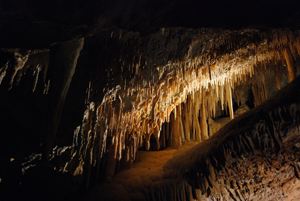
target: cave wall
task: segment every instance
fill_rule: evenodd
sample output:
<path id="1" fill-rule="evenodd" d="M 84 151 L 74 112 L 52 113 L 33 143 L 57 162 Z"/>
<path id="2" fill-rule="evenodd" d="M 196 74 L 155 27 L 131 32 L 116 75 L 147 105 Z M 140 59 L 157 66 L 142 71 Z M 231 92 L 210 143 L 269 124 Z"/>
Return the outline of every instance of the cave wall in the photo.
<path id="1" fill-rule="evenodd" d="M 1 135 L 1 147 L 0 186 L 6 197 L 18 199 L 18 195 L 13 194 L 14 189 L 20 189 L 27 197 L 33 196 L 36 188 L 42 190 L 36 197 L 57 192 L 51 199 L 77 194 L 78 187 L 81 194 L 99 181 L 110 181 L 114 174 L 123 166 L 132 166 L 138 147 L 145 149 L 163 149 L 169 146 L 177 147 L 189 140 L 202 141 L 198 131 L 202 129 L 202 140 L 213 134 L 204 129 L 207 123 L 204 118 L 197 123 L 182 127 L 183 123 L 205 116 L 214 118 L 223 115 L 232 115 L 238 104 L 254 98 L 253 106 L 259 104 L 297 75 L 298 43 L 299 13 L 297 1 L 266 1 L 252 2 L 248 4 L 232 2 L 225 3 L 218 1 L 206 3 L 175 1 L 170 2 L 146 1 L 135 3 L 131 1 L 47 1 L 41 2 L 33 0 L 22 2 L 15 0 L 0 3 L 0 25 L 1 29 L 0 38 L 0 59 L 1 127 L 3 131 Z M 178 103 L 169 111 L 171 123 L 161 123 L 162 138 L 158 137 L 160 130 L 155 130 L 155 136 L 150 132 L 138 134 L 129 129 L 125 132 L 125 139 L 118 139 L 123 145 L 115 146 L 117 122 L 107 132 L 107 138 L 102 137 L 108 124 L 101 121 L 97 124 L 99 106 L 108 103 L 110 109 L 120 110 L 122 104 L 110 95 L 119 86 L 131 88 L 131 95 L 127 95 L 124 88 L 117 93 L 124 103 L 123 111 L 130 113 L 135 105 L 136 94 L 140 86 L 151 89 L 152 95 L 159 89 L 154 84 L 158 79 L 161 84 L 161 76 L 188 76 L 191 71 L 187 73 L 177 72 L 187 61 L 204 55 L 201 65 L 216 56 L 220 58 L 233 54 L 243 48 L 249 54 L 263 53 L 267 50 L 267 56 L 260 57 L 255 65 L 256 76 L 252 77 L 247 75 L 241 79 L 247 79 L 248 84 L 236 86 L 232 94 L 232 107 L 218 110 L 214 117 L 209 109 L 203 114 L 204 109 L 212 106 L 203 104 L 201 108 L 193 108 L 196 115 L 186 116 L 181 120 L 176 116 L 189 110 L 185 104 Z M 184 130 L 188 134 L 188 126 L 194 132 L 190 135 L 177 132 L 174 136 L 170 135 L 170 131 Z M 22 167 L 38 166 L 23 177 Z M 273 50 L 280 49 L 277 56 L 268 54 Z M 151 117 L 145 117 L 152 121 L 156 110 L 151 110 Z M 30 187 L 21 190 L 20 181 Z M 194 94 L 188 94 L 187 102 L 194 99 Z M 62 180 L 67 190 L 58 184 Z M 108 110 L 105 118 L 109 119 L 111 114 Z M 120 150 L 116 161 L 116 149 Z M 42 154 L 44 159 L 42 165 L 40 161 Z M 33 182 L 28 182 L 33 178 L 39 178 Z M 176 86 L 175 80 L 169 85 Z M 211 98 L 215 94 L 207 92 Z M 156 96 L 154 106 L 159 101 Z M 173 70 L 177 73 L 168 75 Z M 96 130 L 103 134 L 98 136 Z M 137 138 L 141 139 L 138 146 Z M 50 189 L 46 191 L 43 185 Z"/>
<path id="2" fill-rule="evenodd" d="M 55 46 L 50 49 L 45 49 L 41 50 L 37 49 L 33 50 L 19 49 L 1 49 L 1 60 L 2 64 L 1 73 L 1 92 L 2 96 L 1 103 L 2 118 L 1 125 L 3 132 L 1 136 L 1 151 L 2 155 L 1 160 L 1 191 L 6 199 L 19 199 L 20 194 L 14 194 L 13 191 L 21 189 L 22 178 L 25 170 L 24 165 L 29 161 L 40 160 L 43 152 L 44 163 L 48 164 L 49 159 L 56 133 L 56 131 L 64 103 L 72 77 L 75 71 L 77 61 L 80 51 L 83 46 L 83 39 L 77 40 L 76 39 Z"/>
<path id="3" fill-rule="evenodd" d="M 243 30 L 233 31 L 218 29 L 201 29 L 197 30 L 180 28 L 164 29 L 145 37 L 140 36 L 139 32 L 128 32 L 123 29 L 113 29 L 100 31 L 92 36 L 85 38 L 84 47 L 82 38 L 56 44 L 49 49 L 41 50 L 11 49 L 2 48 L 3 60 L 2 74 L 3 78 L 2 88 L 4 93 L 13 94 L 3 105 L 11 104 L 10 100 L 24 92 L 22 87 L 31 88 L 24 83 L 31 82 L 32 89 L 27 89 L 24 97 L 30 97 L 24 102 L 25 106 L 22 118 L 18 117 L 20 122 L 24 119 L 39 124 L 40 128 L 22 140 L 21 144 L 30 147 L 37 160 L 41 157 L 40 153 L 42 148 L 44 161 L 50 168 L 50 172 L 54 171 L 63 172 L 71 177 L 65 182 L 72 180 L 75 188 L 87 190 L 96 183 L 104 180 L 109 181 L 122 166 L 130 166 L 135 160 L 138 148 L 159 150 L 168 146 L 177 148 L 189 140 L 203 141 L 213 135 L 208 133 L 207 120 L 208 115 L 213 118 L 226 114 L 232 117 L 233 107 L 229 105 L 246 103 L 250 92 L 253 96 L 253 105 L 257 105 L 267 99 L 270 94 L 285 84 L 290 76 L 296 76 L 296 72 L 289 73 L 290 64 L 295 70 L 297 66 L 297 32 L 292 32 L 286 29 L 272 31 L 281 34 L 283 38 L 269 37 L 270 32 L 262 30 L 245 30 L 249 41 L 243 42 Z M 173 100 L 169 113 L 165 119 L 169 118 L 170 123 L 162 124 L 162 137 L 157 137 L 160 131 L 139 134 L 132 130 L 134 123 L 130 123 L 131 127 L 124 133 L 124 137 L 119 139 L 119 144 L 114 141 L 118 136 L 117 130 L 118 120 L 112 120 L 115 110 L 116 116 L 132 112 L 136 109 L 136 96 L 139 92 L 139 88 L 151 89 L 149 95 L 158 89 L 157 82 L 161 84 L 170 75 L 176 78 L 183 75 L 183 79 L 194 79 L 193 75 L 195 71 L 192 65 L 185 71 L 178 70 L 184 66 L 187 59 L 196 58 L 200 55 L 200 61 L 196 66 L 209 69 L 210 64 L 215 59 L 220 62 L 225 57 L 224 61 L 233 62 L 234 58 L 226 55 L 235 54 L 239 57 L 239 51 L 246 51 L 246 55 L 240 56 L 241 61 L 251 58 L 251 46 L 257 55 L 262 55 L 253 67 L 256 74 L 251 69 L 237 76 L 246 78 L 247 82 L 237 79 L 238 84 L 232 84 L 232 97 L 227 97 L 228 89 L 224 97 L 227 102 L 228 108 L 214 110 L 211 103 L 216 93 L 207 91 L 203 96 L 194 84 L 188 88 L 195 89 L 196 93 L 191 90 L 186 95 L 186 104 Z M 216 71 L 210 72 L 206 70 L 203 78 L 210 82 L 212 75 L 217 77 Z M 168 83 L 173 87 L 171 93 L 179 93 L 177 80 Z M 36 106 L 29 102 L 36 99 L 31 97 L 38 97 L 44 98 L 44 102 Z M 28 118 L 32 111 L 39 113 L 43 117 L 35 120 Z M 79 73 L 75 77 L 68 97 L 67 92 L 76 67 Z M 2 167 L 4 176 L 6 169 L 10 167 L 9 159 L 6 155 L 6 162 Z M 110 107 L 102 117 L 99 109 L 106 104 Z M 20 167 L 25 155 L 17 158 L 14 163 L 18 163 L 20 175 Z M 156 110 L 150 109 L 148 125 L 152 123 L 153 114 Z M 279 44 L 280 50 L 275 58 L 272 51 L 279 47 L 273 44 Z M 29 125 L 24 124 L 18 130 L 30 130 Z M 69 115 L 75 106 L 79 107 L 74 116 Z M 199 104 L 200 97 L 206 97 L 207 103 Z M 26 73 L 31 70 L 35 72 L 32 77 L 27 78 Z M 157 103 L 159 99 L 155 98 L 150 101 L 151 107 Z M 24 166 L 35 165 L 36 161 L 32 160 Z M 284 54 L 286 45 L 289 45 L 289 54 Z M 18 107 L 23 108 L 17 104 L 16 111 L 10 114 L 17 116 Z M 186 115 L 188 111 L 192 111 L 188 120 Z M 278 77 L 278 71 L 281 72 L 279 80 L 271 77 Z M 66 98 L 65 111 L 61 110 Z M 66 115 L 60 120 L 61 111 Z M 34 145 L 30 138 L 37 139 Z M 22 149 L 16 148 L 16 152 L 21 153 Z M 56 127 L 60 128 L 56 138 Z M 10 126 L 5 119 L 6 129 Z M 270 63 L 268 56 L 274 58 Z M 47 185 L 54 187 L 53 182 Z M 290 37 L 287 41 L 285 33 Z M 35 177 L 40 174 L 38 169 Z M 81 98 L 75 98 L 79 93 Z M 232 43 L 238 44 L 233 48 Z M 49 156 L 52 161 L 48 164 Z M 271 41 L 267 45 L 266 40 Z M 287 62 L 293 60 L 293 64 Z M 39 74 L 42 78 L 39 82 Z M 119 100 L 113 97 L 119 96 Z M 11 143 L 7 143 L 4 149 Z M 205 110 L 206 114 L 201 112 Z"/>

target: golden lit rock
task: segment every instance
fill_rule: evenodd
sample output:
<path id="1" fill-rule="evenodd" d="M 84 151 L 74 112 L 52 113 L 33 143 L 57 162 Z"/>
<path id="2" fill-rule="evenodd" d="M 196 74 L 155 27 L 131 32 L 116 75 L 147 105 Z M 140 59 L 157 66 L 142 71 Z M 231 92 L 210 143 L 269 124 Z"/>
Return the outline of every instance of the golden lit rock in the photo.
<path id="1" fill-rule="evenodd" d="M 289 82 L 295 78 L 296 70 L 292 60 L 299 58 L 299 35 L 288 30 L 273 30 L 267 34 L 254 29 L 246 29 L 238 31 L 217 31 L 210 29 L 200 29 L 195 32 L 187 53 L 181 61 L 168 61 L 165 66 L 157 66 L 155 71 L 144 59 L 145 52 L 139 51 L 137 60 L 133 55 L 133 63 L 123 60 L 122 66 L 128 65 L 129 71 L 134 74 L 133 78 L 124 77 L 124 87 L 117 85 L 107 92 L 102 102 L 96 111 L 100 121 L 104 122 L 106 126 L 106 133 L 113 133 L 115 152 L 114 156 L 120 158 L 125 147 L 118 144 L 126 144 L 125 139 L 128 133 L 140 140 L 133 145 L 141 148 L 143 139 L 146 144 L 146 149 L 150 148 L 149 140 L 151 135 L 158 141 L 161 135 L 163 122 L 172 122 L 172 134 L 166 134 L 172 136 L 176 147 L 184 142 L 190 140 L 189 132 L 193 131 L 191 138 L 200 142 L 208 138 L 208 116 L 216 116 L 218 104 L 222 110 L 228 111 L 232 120 L 234 116 L 232 95 L 238 86 L 247 81 L 255 80 L 257 84 L 253 84 L 252 89 L 256 106 L 267 99 L 267 88 L 269 84 L 264 75 L 267 69 L 275 75 L 278 89 L 280 86 L 280 81 L 283 70 L 277 66 L 281 63 L 287 67 Z M 164 33 L 171 31 L 165 28 Z M 142 68 L 152 69 L 147 71 Z M 164 34 L 158 37 L 165 37 Z M 124 56 L 120 57 L 121 62 Z M 126 104 L 131 107 L 124 107 Z M 174 118 L 169 117 L 173 114 Z M 239 96 L 235 98 L 240 100 Z"/>

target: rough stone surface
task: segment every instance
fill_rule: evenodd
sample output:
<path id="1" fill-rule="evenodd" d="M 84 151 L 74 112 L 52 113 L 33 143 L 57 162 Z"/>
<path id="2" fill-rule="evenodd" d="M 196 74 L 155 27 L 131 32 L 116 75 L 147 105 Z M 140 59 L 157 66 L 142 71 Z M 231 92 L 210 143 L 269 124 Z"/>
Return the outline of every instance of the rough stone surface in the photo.
<path id="1" fill-rule="evenodd" d="M 104 199 L 145 200 L 182 200 L 199 196 L 197 189 L 201 189 L 202 196 L 217 195 L 212 179 L 218 176 L 228 183 L 228 191 L 223 191 L 225 198 L 238 199 L 251 194 L 253 199 L 263 195 L 274 199 L 273 195 L 285 199 L 283 194 L 290 197 L 298 185 L 291 172 L 292 163 L 284 163 L 281 156 L 293 158 L 296 165 L 298 152 L 289 155 L 296 139 L 280 137 L 270 131 L 271 127 L 264 127 L 273 121 L 275 130 L 286 129 L 285 125 L 269 119 L 254 126 L 254 135 L 241 139 L 247 160 L 234 157 L 225 164 L 222 157 L 210 160 L 197 154 L 190 158 L 186 167 L 181 159 L 179 166 L 192 168 L 176 170 L 169 168 L 163 176 L 161 164 L 151 177 L 134 176 L 117 181 L 114 175 L 125 167 L 133 167 L 138 159 L 138 149 L 161 150 L 167 147 L 179 147 L 194 140 L 200 142 L 208 138 L 207 117 L 231 116 L 240 103 L 250 107 L 257 106 L 299 74 L 295 72 L 300 51 L 299 12 L 299 3 L 293 0 L 281 1 L 267 1 L 255 0 L 248 3 L 235 1 L 226 2 L 217 0 L 207 2 L 178 0 L 172 1 L 150 0 L 141 1 L 131 0 L 43 0 L 11 0 L 0 2 L 0 151 L 0 192 L 2 200 L 60 200 L 78 198 L 99 182 L 119 182 L 113 187 L 115 191 L 109 192 L 111 184 L 105 183 L 99 195 Z M 265 174 L 276 172 L 285 176 L 292 182 L 277 181 L 283 188 L 274 193 L 277 183 L 259 185 L 260 179 L 253 181 L 257 194 L 247 193 L 242 184 L 235 184 L 233 178 L 251 178 L 230 172 L 242 161 L 257 170 L 256 163 L 272 169 Z M 250 67 L 250 76 L 240 76 L 232 82 L 219 90 L 211 85 L 216 75 L 234 74 L 240 62 L 245 69 L 245 60 L 255 64 L 255 77 L 249 78 L 253 73 Z M 238 146 L 221 142 L 214 147 L 220 157 L 233 146 L 233 151 Z M 137 104 L 145 96 L 145 111 L 140 113 L 149 115 L 141 119 L 135 118 Z M 195 79 L 200 74 L 195 69 L 201 70 L 202 81 L 208 90 L 201 94 Z M 290 117 L 287 107 L 282 107 L 277 116 L 287 122 Z M 276 169 L 263 163 L 263 155 L 281 165 Z M 186 85 L 189 93 L 184 100 L 177 96 Z M 262 131 L 266 132 L 258 141 L 248 140 Z M 168 99 L 158 91 L 177 92 Z M 205 173 L 198 176 L 193 168 L 198 159 L 197 168 Z M 221 104 L 214 98 L 222 91 Z M 238 80 L 248 81 L 236 89 Z M 121 116 L 122 110 L 128 112 L 127 119 Z M 162 110 L 157 105 L 164 107 L 167 103 L 171 107 Z M 135 96 L 144 87 L 143 96 Z M 257 156 L 253 158 L 249 151 L 253 149 Z M 219 69 L 218 62 L 227 64 Z M 153 164 L 161 159 L 154 156 Z M 127 121 L 122 126 L 118 119 Z M 218 167 L 217 172 L 209 163 Z M 291 114 L 298 109 L 290 108 Z M 162 104 L 160 99 L 169 100 Z M 263 143 L 267 139 L 273 139 L 267 143 Z M 295 175 L 299 174 L 295 165 Z M 124 92 L 118 94 L 114 89 Z M 179 86 L 180 80 L 186 80 Z M 44 159 L 41 164 L 42 153 Z"/>
<path id="2" fill-rule="evenodd" d="M 165 164 L 163 158 L 159 159 L 158 172 L 152 172 L 142 169 L 148 166 L 149 170 L 156 161 L 154 156 L 159 157 L 159 152 L 147 161 L 136 163 L 133 168 L 117 174 L 110 186 L 114 189 L 115 184 L 122 184 L 126 190 L 124 196 L 131 196 L 130 200 L 190 200 L 194 199 L 201 200 L 209 199 L 214 200 L 298 200 L 300 195 L 298 191 L 300 187 L 299 174 L 300 157 L 299 110 L 299 90 L 300 78 L 298 77 L 290 84 L 261 105 L 241 115 L 226 125 L 209 139 L 176 156 Z M 94 200 L 98 199 L 95 192 L 103 191 L 104 187 L 100 185 L 94 188 L 85 200 Z M 145 196 L 136 198 L 138 191 Z M 115 197 L 111 197 L 107 200 L 119 200 Z M 143 178 L 150 178 L 149 182 Z M 162 151 L 165 157 L 167 152 Z"/>

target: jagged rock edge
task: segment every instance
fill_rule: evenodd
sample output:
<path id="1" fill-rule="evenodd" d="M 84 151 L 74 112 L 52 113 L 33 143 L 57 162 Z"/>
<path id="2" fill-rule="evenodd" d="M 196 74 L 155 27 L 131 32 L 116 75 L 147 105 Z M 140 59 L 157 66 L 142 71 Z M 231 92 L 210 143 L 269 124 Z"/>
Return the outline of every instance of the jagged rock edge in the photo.
<path id="1" fill-rule="evenodd" d="M 296 79 L 262 104 L 233 120 L 222 128 L 210 138 L 202 143 L 194 147 L 186 153 L 176 157 L 170 161 L 164 166 L 165 176 L 166 180 L 171 179 L 171 181 L 152 185 L 149 194 L 157 196 L 151 196 L 151 201 L 162 200 L 189 200 L 191 195 L 185 192 L 191 192 L 192 198 L 197 199 L 195 190 L 200 189 L 201 193 L 208 197 L 209 193 L 209 188 L 213 188 L 219 191 L 216 181 L 218 173 L 224 169 L 226 163 L 230 162 L 232 152 L 239 153 L 234 157 L 242 157 L 243 154 L 251 152 L 254 154 L 259 151 L 265 154 L 267 150 L 273 155 L 278 155 L 282 151 L 282 147 L 292 139 L 299 139 L 300 93 L 300 77 L 297 77 Z M 261 133 L 261 121 L 269 121 L 266 128 Z M 178 193 L 178 196 L 172 197 L 173 196 L 161 197 L 162 193 L 157 193 L 158 188 L 160 192 L 165 191 L 163 194 L 172 195 Z M 290 136 L 286 134 L 295 132 L 283 132 L 285 131 L 297 130 L 296 136 Z M 169 187 L 172 182 L 177 185 L 184 187 L 180 190 L 175 187 Z M 258 140 L 265 143 L 264 146 L 253 142 Z M 274 140 L 278 144 L 274 147 Z M 238 146 L 232 146 L 235 142 Z M 270 144 L 270 148 L 265 146 Z M 239 132 L 234 132 L 235 129 Z M 273 132 L 270 130 L 274 128 Z"/>

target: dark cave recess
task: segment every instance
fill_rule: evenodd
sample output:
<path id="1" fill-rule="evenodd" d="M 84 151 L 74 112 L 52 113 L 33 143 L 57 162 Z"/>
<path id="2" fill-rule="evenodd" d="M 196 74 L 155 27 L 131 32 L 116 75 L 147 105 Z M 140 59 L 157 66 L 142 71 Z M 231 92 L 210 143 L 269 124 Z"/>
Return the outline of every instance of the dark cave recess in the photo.
<path id="1" fill-rule="evenodd" d="M 174 1 L 164 0 L 166 1 L 150 0 L 141 1 L 131 0 L 115 0 L 111 1 L 105 0 L 90 0 L 86 1 L 82 0 L 59 0 L 53 1 L 49 0 L 43 1 L 30 0 L 26 1 L 18 0 L 0 2 L 0 29 L 6 31 L 1 31 L 0 36 L 0 43 L 2 47 L 47 48 L 54 43 L 60 42 L 83 36 L 88 36 L 94 33 L 98 29 L 105 29 L 113 27 L 130 31 L 140 32 L 141 36 L 148 35 L 157 31 L 163 27 L 181 27 L 190 28 L 213 27 L 219 27 L 227 29 L 240 29 L 246 27 L 254 27 L 258 28 L 269 27 L 278 28 L 282 27 L 299 28 L 300 11 L 300 3 L 296 0 L 289 0 L 285 1 L 281 0 L 250 1 L 223 1 L 219 0 L 209 1 L 198 1 L 194 0 L 188 1 L 178 0 Z"/>

